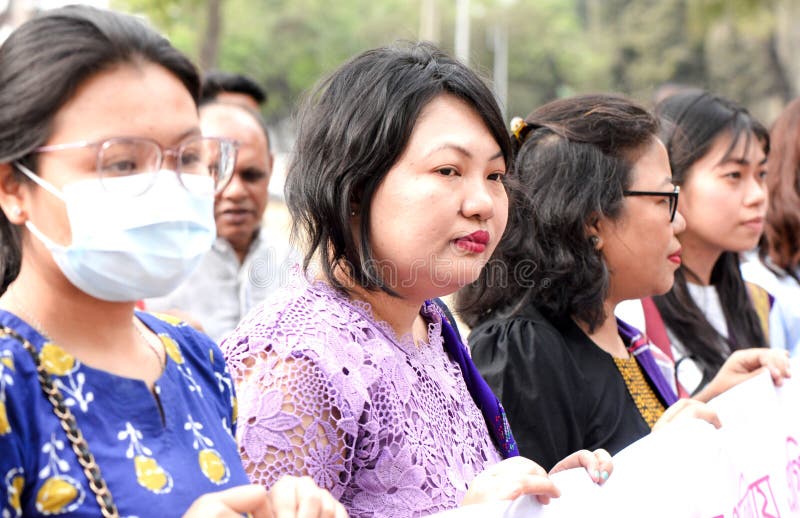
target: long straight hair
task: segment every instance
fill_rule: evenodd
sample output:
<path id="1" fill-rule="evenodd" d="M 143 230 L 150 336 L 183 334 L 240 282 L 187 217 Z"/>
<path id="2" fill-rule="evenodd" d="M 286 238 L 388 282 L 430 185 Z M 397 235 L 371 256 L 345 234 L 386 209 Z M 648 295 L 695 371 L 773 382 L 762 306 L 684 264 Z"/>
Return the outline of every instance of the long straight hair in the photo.
<path id="1" fill-rule="evenodd" d="M 698 280 L 696 275 L 684 265 L 677 270 L 673 287 L 667 294 L 653 298 L 666 325 L 682 344 L 689 355 L 701 366 L 705 380 L 710 380 L 723 364 L 730 351 L 742 348 L 767 346 L 766 340 L 757 315 L 750 300 L 746 285 L 740 273 L 738 253 L 722 252 L 712 269 L 711 282 L 718 294 L 728 329 L 727 341 L 712 325 L 689 293 L 687 280 Z M 662 137 L 668 152 L 674 183 L 680 185 L 685 183 L 692 165 L 707 154 L 718 136 L 726 134 L 732 138 L 725 158 L 729 157 L 742 138 L 746 147 L 760 144 L 765 154 L 769 154 L 769 135 L 766 129 L 743 108 L 727 100 L 704 91 L 693 90 L 674 95 L 661 102 L 654 111 L 661 121 Z"/>

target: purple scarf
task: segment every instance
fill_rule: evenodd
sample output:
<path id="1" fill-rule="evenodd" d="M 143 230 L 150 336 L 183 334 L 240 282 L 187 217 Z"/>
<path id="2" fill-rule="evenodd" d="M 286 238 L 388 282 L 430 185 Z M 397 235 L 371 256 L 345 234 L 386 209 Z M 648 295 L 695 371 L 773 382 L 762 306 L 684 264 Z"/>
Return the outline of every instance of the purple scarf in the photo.
<path id="1" fill-rule="evenodd" d="M 519 456 L 519 451 L 511 430 L 504 410 L 501 404 L 480 374 L 474 364 L 465 345 L 439 307 L 432 302 L 426 303 L 430 312 L 432 305 L 441 317 L 441 330 L 445 349 L 451 359 L 459 364 L 467 388 L 471 395 L 474 402 L 483 415 L 493 441 L 500 451 L 503 458 Z"/>
<path id="2" fill-rule="evenodd" d="M 654 389 L 657 395 L 668 408 L 679 399 L 673 387 L 665 377 L 662 368 L 660 368 L 654 356 L 651 348 L 654 347 L 646 336 L 636 328 L 617 318 L 618 332 L 625 342 L 629 352 L 633 355 L 644 372 L 648 380 Z M 674 374 L 674 366 L 672 366 L 673 371 Z"/>

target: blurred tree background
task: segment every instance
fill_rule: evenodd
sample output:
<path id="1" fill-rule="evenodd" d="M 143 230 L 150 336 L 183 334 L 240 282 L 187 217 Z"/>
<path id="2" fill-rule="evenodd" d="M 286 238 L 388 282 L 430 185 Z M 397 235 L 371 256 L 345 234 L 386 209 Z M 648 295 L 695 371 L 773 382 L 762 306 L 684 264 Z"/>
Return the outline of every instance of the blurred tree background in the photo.
<path id="1" fill-rule="evenodd" d="M 689 85 L 707 88 L 741 102 L 769 125 L 784 104 L 800 93 L 800 62 L 794 56 L 800 45 L 800 0 L 336 0 L 112 0 L 112 7 L 145 16 L 205 70 L 216 69 L 246 73 L 261 83 L 270 94 L 265 116 L 282 133 L 291 134 L 289 119 L 303 92 L 346 59 L 362 50 L 399 40 L 431 39 L 452 53 L 455 47 L 457 3 L 468 4 L 469 26 L 469 63 L 488 77 L 502 81 L 507 115 L 524 115 L 537 106 L 557 97 L 579 93 L 606 91 L 627 94 L 650 106 L 662 85 Z"/>

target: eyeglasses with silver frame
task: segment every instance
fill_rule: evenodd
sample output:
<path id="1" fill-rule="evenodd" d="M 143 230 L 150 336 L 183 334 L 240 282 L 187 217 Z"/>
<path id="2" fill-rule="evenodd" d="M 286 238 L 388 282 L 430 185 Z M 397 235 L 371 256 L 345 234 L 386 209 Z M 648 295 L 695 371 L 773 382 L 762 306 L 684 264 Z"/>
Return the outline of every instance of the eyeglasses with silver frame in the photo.
<path id="1" fill-rule="evenodd" d="M 46 153 L 85 148 L 96 148 L 96 169 L 103 187 L 109 192 L 115 192 L 114 182 L 103 183 L 103 180 L 159 171 L 164 167 L 176 171 L 180 180 L 183 175 L 206 176 L 212 178 L 214 185 L 214 193 L 220 193 L 230 181 L 233 174 L 237 152 L 237 144 L 232 140 L 223 138 L 202 136 L 197 135 L 186 139 L 174 148 L 166 148 L 150 138 L 140 137 L 118 137 L 95 141 L 84 141 L 44 146 L 35 149 L 34 153 Z M 156 180 L 157 175 L 152 175 L 152 181 L 137 192 L 126 191 L 118 194 L 137 196 L 147 191 Z M 184 187 L 191 190 L 187 184 L 181 181 Z"/>

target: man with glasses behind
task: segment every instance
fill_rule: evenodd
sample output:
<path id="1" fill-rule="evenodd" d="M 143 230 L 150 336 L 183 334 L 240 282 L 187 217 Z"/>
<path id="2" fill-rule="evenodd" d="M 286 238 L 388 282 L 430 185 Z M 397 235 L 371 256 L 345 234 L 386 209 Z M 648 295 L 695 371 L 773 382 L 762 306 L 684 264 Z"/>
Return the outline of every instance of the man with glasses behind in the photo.
<path id="1" fill-rule="evenodd" d="M 167 296 L 145 301 L 147 309 L 173 314 L 200 328 L 217 342 L 236 326 L 247 311 L 279 286 L 289 265 L 289 248 L 284 237 L 268 236 L 262 226 L 262 219 L 268 202 L 268 188 L 273 162 L 266 125 L 257 113 L 239 104 L 212 101 L 201 106 L 200 118 L 203 135 L 223 138 L 235 143 L 236 159 L 233 173 L 227 184 L 216 193 L 214 211 L 217 233 L 217 238 L 212 248 L 189 279 Z"/>

